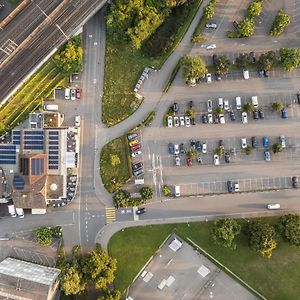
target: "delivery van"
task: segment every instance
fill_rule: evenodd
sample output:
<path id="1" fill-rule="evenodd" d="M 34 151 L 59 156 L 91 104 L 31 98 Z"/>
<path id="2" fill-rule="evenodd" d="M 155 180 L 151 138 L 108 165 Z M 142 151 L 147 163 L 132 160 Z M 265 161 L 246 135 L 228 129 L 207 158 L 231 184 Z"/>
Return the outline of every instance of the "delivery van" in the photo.
<path id="1" fill-rule="evenodd" d="M 254 108 L 258 108 L 258 97 L 256 96 L 252 96 L 252 104 Z"/>
<path id="2" fill-rule="evenodd" d="M 65 91 L 65 99 L 68 100 L 70 99 L 70 88 L 66 88 Z"/>
<path id="3" fill-rule="evenodd" d="M 58 105 L 52 104 L 46 104 L 48 105 L 44 105 L 44 110 L 49 111 L 58 111 Z"/>
<path id="4" fill-rule="evenodd" d="M 236 97 L 236 109 L 239 110 L 241 109 L 241 97 Z"/>

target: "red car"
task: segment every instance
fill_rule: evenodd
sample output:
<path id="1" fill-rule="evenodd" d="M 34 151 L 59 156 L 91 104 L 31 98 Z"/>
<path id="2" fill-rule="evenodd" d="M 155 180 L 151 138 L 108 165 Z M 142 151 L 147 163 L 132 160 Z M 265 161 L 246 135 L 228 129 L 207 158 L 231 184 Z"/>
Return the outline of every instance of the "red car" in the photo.
<path id="1" fill-rule="evenodd" d="M 141 145 L 139 144 L 137 144 L 133 146 L 132 145 L 131 149 L 133 152 L 141 149 Z"/>
<path id="2" fill-rule="evenodd" d="M 192 164 L 192 159 L 191 158 L 187 158 L 187 164 L 189 167 L 192 166 L 193 162 Z"/>
<path id="3" fill-rule="evenodd" d="M 79 99 L 81 98 L 81 89 L 76 89 L 76 98 Z"/>

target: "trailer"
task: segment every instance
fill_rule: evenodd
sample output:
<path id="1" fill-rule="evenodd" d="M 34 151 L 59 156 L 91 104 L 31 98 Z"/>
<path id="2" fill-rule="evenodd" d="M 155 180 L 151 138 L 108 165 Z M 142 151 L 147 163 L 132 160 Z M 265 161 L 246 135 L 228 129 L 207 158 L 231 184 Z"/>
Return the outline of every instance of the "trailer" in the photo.
<path id="1" fill-rule="evenodd" d="M 16 208 L 16 211 L 19 218 L 24 218 L 24 212 L 23 208 Z"/>
<path id="2" fill-rule="evenodd" d="M 15 205 L 8 205 L 8 209 L 10 216 L 15 218 L 17 215 L 16 214 L 16 210 L 14 206 Z"/>

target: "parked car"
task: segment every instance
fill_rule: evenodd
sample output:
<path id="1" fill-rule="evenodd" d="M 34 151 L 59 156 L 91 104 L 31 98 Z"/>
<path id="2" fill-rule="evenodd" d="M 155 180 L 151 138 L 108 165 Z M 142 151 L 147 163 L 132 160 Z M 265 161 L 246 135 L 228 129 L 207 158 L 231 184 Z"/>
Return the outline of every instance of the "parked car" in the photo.
<path id="1" fill-rule="evenodd" d="M 172 107 L 174 113 L 178 112 L 179 108 L 178 103 L 175 102 Z"/>
<path id="2" fill-rule="evenodd" d="M 71 95 L 70 96 L 71 100 L 76 100 L 76 90 L 75 89 L 71 89 Z"/>
<path id="3" fill-rule="evenodd" d="M 76 98 L 79 99 L 81 98 L 81 89 L 77 88 L 79 89 L 76 89 Z"/>
<path id="4" fill-rule="evenodd" d="M 175 164 L 176 166 L 180 166 L 180 157 L 177 155 L 175 155 Z"/>
<path id="5" fill-rule="evenodd" d="M 222 79 L 220 74 L 216 72 L 215 75 L 217 81 L 221 81 L 221 79 Z"/>
<path id="6" fill-rule="evenodd" d="M 137 176 L 135 177 L 140 176 L 144 173 L 143 168 L 140 169 L 133 172 L 134 176 Z"/>
<path id="7" fill-rule="evenodd" d="M 285 108 L 282 108 L 281 113 L 281 117 L 284 119 L 288 118 L 287 117 L 287 112 Z"/>
<path id="8" fill-rule="evenodd" d="M 208 50 L 212 50 L 216 48 L 216 45 L 214 44 L 210 44 L 205 48 Z"/>
<path id="9" fill-rule="evenodd" d="M 131 141 L 129 144 L 130 147 L 134 146 L 138 144 L 139 144 L 139 140 L 135 139 L 136 140 Z"/>
<path id="10" fill-rule="evenodd" d="M 204 143 L 202 145 L 202 153 L 206 154 L 207 152 L 207 145 L 208 144 Z"/>
<path id="11" fill-rule="evenodd" d="M 242 122 L 243 124 L 247 124 L 248 122 L 247 114 L 248 113 L 244 112 L 242 114 Z"/>
<path id="12" fill-rule="evenodd" d="M 230 111 L 229 113 L 231 121 L 235 121 L 236 119 L 234 112 L 235 111 Z"/>
<path id="13" fill-rule="evenodd" d="M 211 83 L 212 81 L 211 73 L 207 73 L 206 75 L 207 83 Z"/>
<path id="14" fill-rule="evenodd" d="M 185 148 L 184 143 L 181 143 L 179 146 L 180 152 L 181 154 L 185 154 L 186 153 L 186 149 Z"/>
<path id="15" fill-rule="evenodd" d="M 258 74 L 259 78 L 263 78 L 264 76 L 264 70 L 258 70 Z"/>
<path id="16" fill-rule="evenodd" d="M 208 115 L 204 114 L 202 116 L 202 122 L 203 124 L 207 124 L 209 120 L 208 119 Z"/>
<path id="17" fill-rule="evenodd" d="M 218 107 L 222 109 L 224 108 L 224 105 L 223 98 L 218 98 Z"/>
<path id="18" fill-rule="evenodd" d="M 292 179 L 292 184 L 293 188 L 297 188 L 298 186 L 298 177 L 297 176 L 293 176 Z"/>
<path id="19" fill-rule="evenodd" d="M 208 112 L 212 112 L 213 108 L 212 100 L 208 100 L 207 103 L 207 108 Z"/>
<path id="20" fill-rule="evenodd" d="M 234 28 L 237 29 L 238 28 L 238 24 L 234 19 L 233 24 Z"/>
<path id="21" fill-rule="evenodd" d="M 213 123 L 213 118 L 212 114 L 208 114 L 207 118 L 208 116 L 208 123 L 211 124 Z"/>
<path id="22" fill-rule="evenodd" d="M 265 148 L 269 148 L 269 138 L 266 136 L 264 136 L 262 140 L 263 144 L 264 149 Z"/>
<path id="23" fill-rule="evenodd" d="M 136 133 L 131 133 L 133 134 L 129 134 L 127 137 L 129 141 L 130 141 L 136 138 L 137 136 L 138 138 L 138 134 Z"/>
<path id="24" fill-rule="evenodd" d="M 268 70 L 264 70 L 264 77 L 268 78 L 269 76 L 269 71 Z"/>
<path id="25" fill-rule="evenodd" d="M 180 126 L 185 126 L 185 120 L 184 116 L 180 116 L 179 121 L 180 119 Z"/>
<path id="26" fill-rule="evenodd" d="M 247 148 L 247 141 L 245 137 L 243 138 L 241 138 L 241 148 L 243 149 Z"/>
<path id="27" fill-rule="evenodd" d="M 219 116 L 217 115 L 213 115 L 213 122 L 214 124 L 218 124 L 219 122 Z"/>
<path id="28" fill-rule="evenodd" d="M 137 170 L 143 167 L 143 162 L 139 162 L 137 163 L 132 165 L 132 168 L 133 170 Z"/>
<path id="29" fill-rule="evenodd" d="M 192 108 L 193 106 L 193 101 L 191 99 L 188 104 L 189 108 Z"/>
<path id="30" fill-rule="evenodd" d="M 139 150 L 137 151 L 132 152 L 131 156 L 132 156 L 133 158 L 138 156 L 143 153 L 142 152 L 142 151 Z"/>
<path id="31" fill-rule="evenodd" d="M 270 161 L 271 160 L 270 153 L 269 151 L 264 151 L 264 160 L 266 161 Z"/>
<path id="32" fill-rule="evenodd" d="M 214 157 L 214 165 L 220 165 L 220 162 L 219 155 L 215 154 Z"/>
<path id="33" fill-rule="evenodd" d="M 190 140 L 190 145 L 192 149 L 196 150 L 196 141 L 193 139 Z"/>
<path id="34" fill-rule="evenodd" d="M 232 181 L 227 181 L 227 188 L 229 193 L 233 193 L 234 191 L 234 186 Z"/>
<path id="35" fill-rule="evenodd" d="M 186 116 L 185 117 L 185 121 L 186 127 L 190 127 L 191 126 L 190 117 Z"/>
<path id="36" fill-rule="evenodd" d="M 195 146 L 197 151 L 201 152 L 202 148 L 201 146 L 201 142 L 199 140 L 197 141 L 196 142 Z"/>
<path id="37" fill-rule="evenodd" d="M 259 116 L 260 119 L 264 119 L 264 111 L 260 109 L 258 110 Z"/>
<path id="38" fill-rule="evenodd" d="M 192 117 L 190 118 L 191 122 L 192 125 L 196 125 L 196 123 L 195 118 Z"/>
<path id="39" fill-rule="evenodd" d="M 229 101 L 228 100 L 224 100 L 224 110 L 228 111 L 229 109 Z"/>
<path id="40" fill-rule="evenodd" d="M 253 106 L 255 109 L 258 108 L 258 97 L 256 96 L 252 96 L 251 98 L 251 102 Z"/>
<path id="41" fill-rule="evenodd" d="M 251 137 L 251 143 L 253 148 L 256 148 L 257 146 L 257 140 L 255 136 Z"/>
<path id="42" fill-rule="evenodd" d="M 176 116 L 174 118 L 174 127 L 179 127 L 179 118 L 180 117 Z"/>
<path id="43" fill-rule="evenodd" d="M 187 164 L 190 168 L 191 167 L 193 163 L 192 164 L 192 159 L 191 158 L 187 158 Z"/>
<path id="44" fill-rule="evenodd" d="M 224 150 L 224 141 L 221 139 L 220 139 L 218 144 L 220 148 L 223 148 Z"/>
<path id="45" fill-rule="evenodd" d="M 173 127 L 173 117 L 172 116 L 168 116 L 167 123 L 167 124 L 169 128 Z"/>
<path id="46" fill-rule="evenodd" d="M 211 23 L 208 23 L 206 24 L 206 28 L 217 29 L 217 24 L 213 23 L 209 22 Z"/>
<path id="47" fill-rule="evenodd" d="M 249 79 L 251 77 L 249 75 L 249 71 L 247 69 L 243 69 L 243 76 L 245 80 Z"/>
<path id="48" fill-rule="evenodd" d="M 225 154 L 225 161 L 226 163 L 230 163 L 230 155 L 227 151 Z"/>
<path id="49" fill-rule="evenodd" d="M 235 192 L 239 192 L 239 184 L 240 183 L 236 182 L 234 184 L 234 190 Z"/>
<path id="50" fill-rule="evenodd" d="M 237 96 L 239 97 L 236 97 L 236 109 L 239 110 L 240 110 L 242 106 L 241 103 L 241 97 Z"/>
<path id="51" fill-rule="evenodd" d="M 279 139 L 281 146 L 283 149 L 286 148 L 286 141 L 285 136 L 281 135 L 280 137 L 279 135 Z"/>
<path id="52" fill-rule="evenodd" d="M 202 161 L 202 160 L 201 156 L 198 156 L 197 158 L 197 162 L 200 164 L 204 163 Z"/>
<path id="53" fill-rule="evenodd" d="M 249 53 L 249 58 L 250 56 L 251 63 L 255 63 L 256 61 L 255 51 L 254 53 L 253 51 Z"/>
<path id="54" fill-rule="evenodd" d="M 174 154 L 176 155 L 180 153 L 179 146 L 178 144 L 174 144 Z"/>
<path id="55" fill-rule="evenodd" d="M 173 155 L 174 153 L 174 144 L 173 143 L 169 143 L 168 146 L 168 150 L 169 154 Z"/>
<path id="56" fill-rule="evenodd" d="M 142 207 L 143 208 L 138 208 L 138 210 L 136 212 L 137 215 L 140 215 L 145 213 L 146 212 L 146 208 Z"/>
<path id="57" fill-rule="evenodd" d="M 132 145 L 131 150 L 134 151 L 132 152 L 137 151 L 141 149 L 141 144 L 137 144 L 133 146 Z"/>
<path id="58" fill-rule="evenodd" d="M 254 120 L 258 120 L 259 118 L 259 114 L 257 110 L 254 110 L 253 113 L 253 118 Z"/>
<path id="59" fill-rule="evenodd" d="M 218 119 L 219 117 L 220 124 L 225 124 L 225 118 L 223 114 L 219 114 Z"/>

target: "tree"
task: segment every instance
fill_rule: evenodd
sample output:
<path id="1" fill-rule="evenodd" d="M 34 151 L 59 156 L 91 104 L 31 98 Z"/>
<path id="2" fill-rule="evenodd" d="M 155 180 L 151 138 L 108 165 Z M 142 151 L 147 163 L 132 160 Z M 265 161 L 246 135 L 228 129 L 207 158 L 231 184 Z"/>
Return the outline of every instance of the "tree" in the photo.
<path id="1" fill-rule="evenodd" d="M 236 59 L 236 61 L 235 61 L 237 66 L 244 69 L 245 68 L 246 68 L 249 63 L 249 54 L 243 53 L 239 55 Z"/>
<path id="2" fill-rule="evenodd" d="M 187 151 L 186 156 L 188 158 L 195 159 L 197 157 L 197 153 L 196 150 L 192 149 L 191 149 Z"/>
<path id="3" fill-rule="evenodd" d="M 231 249 L 236 249 L 236 245 L 234 241 L 235 236 L 239 234 L 241 229 L 241 227 L 237 222 L 236 220 L 232 219 L 225 219 L 221 220 L 215 221 L 211 231 L 212 235 L 212 237 L 215 243 Z"/>
<path id="4" fill-rule="evenodd" d="M 86 287 L 86 283 L 84 282 L 81 274 L 72 266 L 68 266 L 63 269 L 60 277 L 61 287 L 62 291 L 67 295 L 77 295 L 85 291 Z"/>
<path id="5" fill-rule="evenodd" d="M 226 155 L 225 154 L 225 150 L 224 147 L 217 147 L 214 152 L 216 154 L 221 157 L 222 156 Z"/>
<path id="6" fill-rule="evenodd" d="M 300 65 L 300 51 L 299 49 L 287 48 L 282 48 L 279 50 L 280 58 L 280 59 L 282 66 L 285 71 L 291 71 L 293 70 Z"/>
<path id="7" fill-rule="evenodd" d="M 223 75 L 227 74 L 229 72 L 230 62 L 230 61 L 226 56 L 222 55 L 223 56 L 219 56 L 216 63 L 216 70 L 218 74 Z"/>
<path id="8" fill-rule="evenodd" d="M 218 107 L 214 109 L 214 114 L 219 115 L 219 114 L 223 114 L 224 113 L 224 109 L 220 107 Z"/>
<path id="9" fill-rule="evenodd" d="M 250 155 L 252 151 L 252 149 L 248 144 L 246 148 L 244 148 L 244 150 L 246 155 Z"/>
<path id="10" fill-rule="evenodd" d="M 271 105 L 272 110 L 275 111 L 280 112 L 282 110 L 283 106 L 282 102 L 280 101 L 275 101 L 277 102 L 273 102 Z"/>
<path id="11" fill-rule="evenodd" d="M 111 165 L 115 167 L 116 166 L 120 164 L 121 162 L 119 156 L 116 154 L 112 154 L 110 155 L 111 159 Z"/>
<path id="12" fill-rule="evenodd" d="M 280 217 L 278 223 L 278 230 L 284 239 L 289 242 L 293 245 L 300 247 L 300 215 L 298 214 L 289 214 Z"/>
<path id="13" fill-rule="evenodd" d="M 166 185 L 164 185 L 162 189 L 162 192 L 164 196 L 168 197 L 171 193 L 171 192 L 170 188 Z"/>
<path id="14" fill-rule="evenodd" d="M 99 298 L 97 299 L 99 300 L 121 300 L 121 295 L 120 291 L 116 290 L 108 290 L 101 292 L 104 294 Z"/>
<path id="15" fill-rule="evenodd" d="M 250 18 L 246 18 L 240 22 L 239 23 L 237 29 L 237 34 L 239 38 L 246 37 L 250 37 L 254 32 L 254 20 Z"/>
<path id="16" fill-rule="evenodd" d="M 251 2 L 249 6 L 248 5 L 247 13 L 249 18 L 251 18 L 256 17 L 260 15 L 262 10 L 262 2 Z"/>
<path id="17" fill-rule="evenodd" d="M 212 18 L 214 16 L 215 12 L 215 5 L 211 2 L 209 2 L 203 9 L 203 14 L 204 18 L 206 18 L 208 20 Z"/>
<path id="18" fill-rule="evenodd" d="M 204 78 L 208 71 L 206 67 L 205 63 L 200 57 L 196 56 L 186 55 L 181 61 L 183 68 L 183 74 L 185 81 L 189 83 L 193 80 L 199 80 L 200 78 Z"/>
<path id="19" fill-rule="evenodd" d="M 270 70 L 272 67 L 275 61 L 275 53 L 274 51 L 270 51 L 264 54 L 261 54 L 258 61 L 260 68 L 266 71 Z"/>
<path id="20" fill-rule="evenodd" d="M 128 207 L 129 202 L 130 198 L 130 193 L 128 191 L 121 189 L 119 189 L 114 195 L 113 197 L 114 203 L 117 208 L 120 207 Z"/>
<path id="21" fill-rule="evenodd" d="M 282 34 L 286 26 L 288 26 L 290 23 L 290 16 L 287 15 L 283 10 L 279 10 L 275 18 L 271 28 L 270 35 L 275 36 Z"/>
<path id="22" fill-rule="evenodd" d="M 272 145 L 272 150 L 274 154 L 281 152 L 282 152 L 283 149 L 280 143 L 276 143 Z"/>
<path id="23" fill-rule="evenodd" d="M 254 220 L 249 222 L 248 229 L 248 236 L 250 248 L 255 251 L 256 251 L 269 258 L 272 256 L 272 252 L 277 246 L 277 244 L 275 240 L 275 231 L 274 227 L 267 223 L 264 223 L 260 220 Z"/>
<path id="24" fill-rule="evenodd" d="M 86 275 L 88 280 L 92 281 L 95 285 L 96 289 L 107 289 L 107 286 L 112 283 L 115 277 L 114 273 L 116 270 L 116 260 L 111 257 L 104 251 L 98 247 L 98 249 L 89 252 L 84 264 L 83 271 Z"/>
<path id="25" fill-rule="evenodd" d="M 52 242 L 52 229 L 49 227 L 41 227 L 34 231 L 35 237 L 35 241 L 41 245 L 49 246 Z"/>
<path id="26" fill-rule="evenodd" d="M 254 107 L 252 103 L 248 102 L 247 103 L 243 105 L 243 111 L 247 112 L 248 114 L 253 112 L 254 111 Z"/>
<path id="27" fill-rule="evenodd" d="M 186 115 L 192 118 L 195 118 L 196 114 L 196 111 L 192 108 L 191 108 L 186 111 Z"/>
<path id="28" fill-rule="evenodd" d="M 152 198 L 153 196 L 153 189 L 150 187 L 142 187 L 139 192 L 140 192 L 141 195 L 143 199 L 148 200 Z"/>

